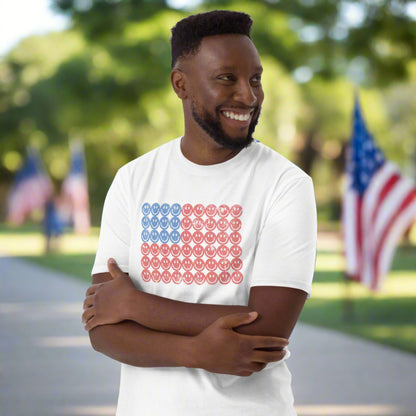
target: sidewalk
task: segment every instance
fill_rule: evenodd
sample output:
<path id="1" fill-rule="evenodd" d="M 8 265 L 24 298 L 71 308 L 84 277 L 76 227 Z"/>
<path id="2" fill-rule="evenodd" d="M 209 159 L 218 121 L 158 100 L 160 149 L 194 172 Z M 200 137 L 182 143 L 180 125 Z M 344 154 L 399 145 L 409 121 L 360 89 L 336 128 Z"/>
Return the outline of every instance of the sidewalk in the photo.
<path id="1" fill-rule="evenodd" d="M 0 416 L 49 416 L 72 415 L 91 416 L 114 415 L 119 379 L 119 366 L 111 360 L 93 351 L 80 322 L 82 302 L 87 285 L 74 278 L 21 261 L 0 256 Z M 288 364 L 293 374 L 293 387 L 299 416 L 368 416 L 389 415 L 416 416 L 416 356 L 330 331 L 299 324 L 291 339 L 291 357 Z"/>

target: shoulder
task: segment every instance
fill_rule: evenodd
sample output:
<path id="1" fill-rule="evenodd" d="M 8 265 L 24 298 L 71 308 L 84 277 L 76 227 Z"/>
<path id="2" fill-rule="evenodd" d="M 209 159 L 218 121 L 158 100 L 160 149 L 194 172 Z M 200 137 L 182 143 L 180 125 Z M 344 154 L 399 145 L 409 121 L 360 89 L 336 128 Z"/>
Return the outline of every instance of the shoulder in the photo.
<path id="1" fill-rule="evenodd" d="M 145 172 L 154 165 L 155 162 L 161 161 L 168 158 L 172 150 L 179 138 L 170 141 L 140 156 L 127 163 L 121 167 L 118 171 L 116 176 L 123 178 L 131 178 L 139 176 Z"/>

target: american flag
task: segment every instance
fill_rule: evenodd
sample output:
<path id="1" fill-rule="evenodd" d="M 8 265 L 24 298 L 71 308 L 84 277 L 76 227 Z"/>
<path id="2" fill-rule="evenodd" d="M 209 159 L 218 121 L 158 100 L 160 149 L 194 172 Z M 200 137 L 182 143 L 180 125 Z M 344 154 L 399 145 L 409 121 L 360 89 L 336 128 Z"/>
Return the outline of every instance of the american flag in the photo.
<path id="1" fill-rule="evenodd" d="M 62 185 L 62 199 L 72 221 L 74 226 L 74 231 L 78 233 L 88 233 L 90 226 L 89 197 L 88 192 L 88 187 L 83 144 L 77 140 L 76 142 L 71 143 L 71 162 L 69 172 Z"/>
<path id="2" fill-rule="evenodd" d="M 52 197 L 53 187 L 49 177 L 44 169 L 38 153 L 35 149 L 29 148 L 25 161 L 22 167 L 16 174 L 15 181 L 8 198 L 8 209 L 7 220 L 13 224 L 17 225 L 21 225 L 34 210 L 44 207 L 48 199 Z"/>
<path id="3" fill-rule="evenodd" d="M 372 290 L 379 289 L 384 278 L 389 271 L 396 246 L 405 231 L 410 227 L 416 216 L 416 189 L 409 179 L 402 176 L 397 166 L 385 158 L 380 149 L 376 146 L 372 137 L 366 127 L 361 111 L 358 99 L 356 96 L 353 119 L 354 123 L 352 136 L 347 156 L 346 173 L 346 186 L 343 203 L 343 226 L 346 262 L 346 272 L 348 277 L 361 282 Z"/>

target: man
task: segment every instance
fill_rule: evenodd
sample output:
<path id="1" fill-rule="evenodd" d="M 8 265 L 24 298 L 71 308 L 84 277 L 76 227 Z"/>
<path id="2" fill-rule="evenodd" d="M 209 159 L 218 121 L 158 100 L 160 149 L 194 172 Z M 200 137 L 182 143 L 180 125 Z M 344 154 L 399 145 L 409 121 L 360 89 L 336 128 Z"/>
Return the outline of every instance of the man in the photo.
<path id="1" fill-rule="evenodd" d="M 119 170 L 108 193 L 104 207 L 98 251 L 93 269 L 93 285 L 88 289 L 84 307 L 83 321 L 95 349 L 123 363 L 117 415 L 278 415 L 295 415 L 290 384 L 290 374 L 284 361 L 289 355 L 285 347 L 311 288 L 316 248 L 316 212 L 311 178 L 276 152 L 253 140 L 252 135 L 260 114 L 263 97 L 261 82 L 262 67 L 257 51 L 250 37 L 251 19 L 247 14 L 225 11 L 215 11 L 188 17 L 172 28 L 172 63 L 171 84 L 184 107 L 185 135 L 131 162 Z"/>

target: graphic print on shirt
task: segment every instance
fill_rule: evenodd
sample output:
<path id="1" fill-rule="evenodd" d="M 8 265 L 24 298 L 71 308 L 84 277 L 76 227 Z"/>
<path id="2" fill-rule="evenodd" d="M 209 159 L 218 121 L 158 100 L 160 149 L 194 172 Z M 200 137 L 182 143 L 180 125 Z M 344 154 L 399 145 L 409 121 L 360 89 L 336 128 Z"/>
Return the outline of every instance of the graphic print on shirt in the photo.
<path id="1" fill-rule="evenodd" d="M 242 206 L 236 204 L 231 206 L 225 204 L 219 205 L 210 204 L 206 206 L 202 204 L 163 204 L 146 202 L 141 207 L 141 223 L 143 230 L 141 234 L 141 254 L 142 278 L 145 282 L 149 282 L 199 284 L 240 284 L 243 280 L 242 268 L 241 227 Z"/>

